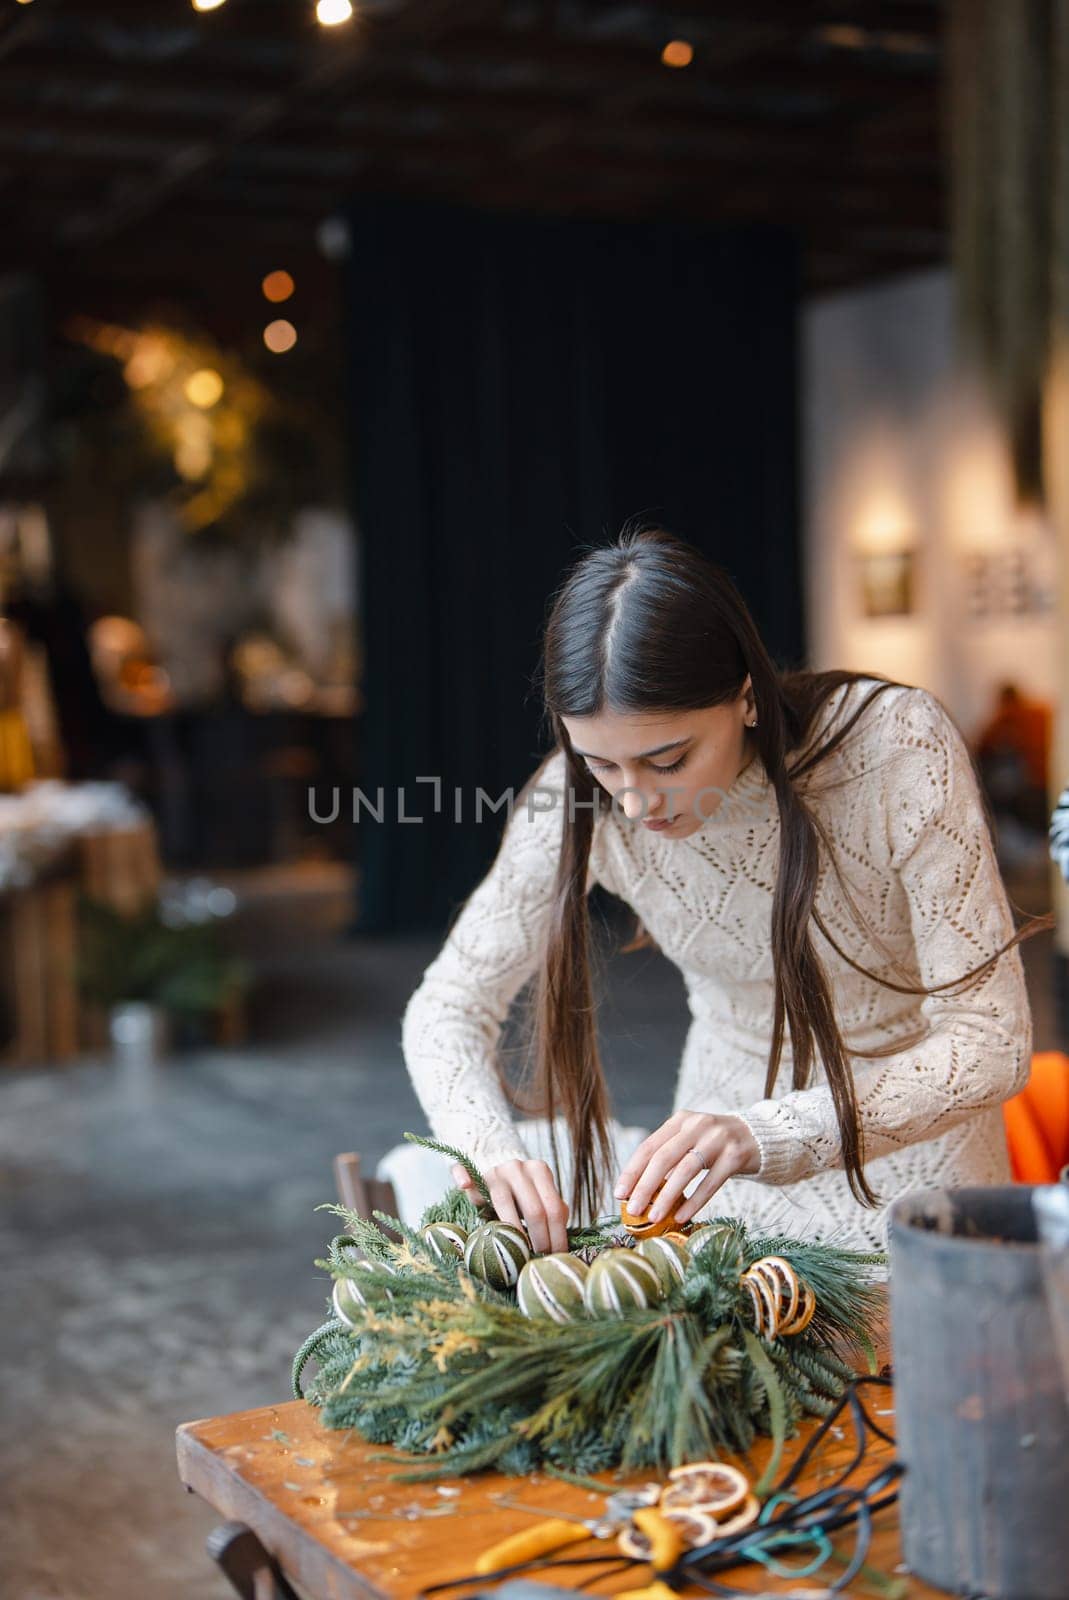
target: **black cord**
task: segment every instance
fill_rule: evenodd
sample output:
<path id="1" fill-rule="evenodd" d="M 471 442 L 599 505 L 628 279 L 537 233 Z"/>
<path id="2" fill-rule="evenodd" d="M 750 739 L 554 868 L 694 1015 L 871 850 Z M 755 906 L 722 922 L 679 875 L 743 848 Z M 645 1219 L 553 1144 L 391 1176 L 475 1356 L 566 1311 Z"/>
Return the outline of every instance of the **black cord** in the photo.
<path id="1" fill-rule="evenodd" d="M 854 1427 L 856 1449 L 834 1482 L 781 1508 L 767 1523 L 759 1523 L 686 1552 L 672 1568 L 657 1576 L 672 1588 L 691 1583 L 710 1595 L 745 1598 L 753 1593 L 716 1583 L 711 1574 L 728 1571 L 742 1564 L 763 1564 L 747 1550 L 759 1544 L 773 1546 L 787 1533 L 829 1534 L 851 1526 L 857 1528 L 853 1554 L 841 1575 L 823 1587 L 831 1594 L 842 1593 L 862 1568 L 871 1544 L 873 1515 L 897 1502 L 897 1488 L 885 1493 L 905 1470 L 897 1459 L 883 1465 L 865 1483 L 844 1489 L 843 1484 L 863 1463 L 870 1433 L 892 1447 L 896 1440 L 870 1416 L 858 1391 L 865 1386 L 892 1387 L 889 1377 L 866 1375 L 853 1379 L 771 1493 L 770 1499 L 788 1493 L 828 1439 L 839 1418 L 848 1410 Z M 596 1565 L 603 1569 L 579 1585 L 580 1589 L 632 1564 L 609 1552 L 549 1560 L 539 1557 L 482 1575 L 471 1575 L 434 1584 L 421 1591 L 425 1596 L 465 1586 L 492 1583 L 533 1570 L 548 1572 L 571 1567 Z"/>
<path id="2" fill-rule="evenodd" d="M 858 1470 L 864 1460 L 870 1433 L 893 1446 L 895 1439 L 870 1416 L 858 1390 L 865 1385 L 890 1386 L 888 1379 L 873 1376 L 856 1379 L 847 1389 L 773 1490 L 773 1497 L 789 1493 L 828 1438 L 839 1417 L 849 1408 L 855 1435 L 855 1452 L 832 1483 L 782 1508 L 771 1520 L 686 1553 L 664 1579 L 669 1584 L 689 1582 L 714 1595 L 735 1597 L 745 1592 L 716 1582 L 711 1574 L 727 1571 L 743 1562 L 760 1561 L 748 1551 L 756 1547 L 774 1548 L 784 1533 L 828 1534 L 853 1525 L 856 1530 L 853 1554 L 842 1574 L 824 1586 L 829 1593 L 843 1593 L 863 1565 L 872 1542 L 872 1515 L 896 1502 L 898 1491 L 882 1494 L 903 1473 L 899 1461 L 888 1462 L 862 1484 L 844 1489 L 845 1480 Z"/>

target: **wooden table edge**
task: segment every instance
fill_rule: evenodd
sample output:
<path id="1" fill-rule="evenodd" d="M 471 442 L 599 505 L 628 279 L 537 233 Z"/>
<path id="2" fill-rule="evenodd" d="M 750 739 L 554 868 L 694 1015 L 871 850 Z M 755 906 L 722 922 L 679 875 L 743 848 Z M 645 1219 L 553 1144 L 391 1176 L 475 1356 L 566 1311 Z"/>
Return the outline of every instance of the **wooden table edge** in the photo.
<path id="1" fill-rule="evenodd" d="M 287 1577 L 319 1600 L 335 1600 L 336 1596 L 350 1596 L 355 1588 L 368 1600 L 391 1600 L 390 1595 L 368 1582 L 356 1568 L 334 1556 L 324 1544 L 303 1533 L 297 1545 L 298 1557 L 297 1569 L 282 1553 L 293 1549 L 293 1522 L 282 1509 L 253 1486 L 233 1466 L 225 1467 L 217 1453 L 195 1436 L 196 1429 L 219 1419 L 184 1422 L 176 1427 L 176 1451 L 180 1481 L 189 1492 L 195 1493 L 223 1518 L 239 1521 L 250 1527 Z"/>

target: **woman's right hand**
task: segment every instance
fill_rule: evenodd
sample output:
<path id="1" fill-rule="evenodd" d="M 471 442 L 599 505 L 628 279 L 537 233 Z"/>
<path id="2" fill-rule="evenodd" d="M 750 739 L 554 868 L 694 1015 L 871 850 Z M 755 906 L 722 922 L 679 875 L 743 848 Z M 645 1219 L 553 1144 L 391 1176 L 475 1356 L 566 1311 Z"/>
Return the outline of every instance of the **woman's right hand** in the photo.
<path id="1" fill-rule="evenodd" d="M 509 1161 L 487 1169 L 484 1175 L 489 1186 L 491 1202 L 498 1218 L 502 1221 L 521 1227 L 527 1232 L 535 1253 L 564 1252 L 568 1249 L 566 1226 L 570 1209 L 558 1191 L 553 1173 L 547 1162 L 526 1159 Z M 466 1168 L 457 1163 L 452 1170 L 455 1183 L 477 1206 L 483 1198 Z"/>

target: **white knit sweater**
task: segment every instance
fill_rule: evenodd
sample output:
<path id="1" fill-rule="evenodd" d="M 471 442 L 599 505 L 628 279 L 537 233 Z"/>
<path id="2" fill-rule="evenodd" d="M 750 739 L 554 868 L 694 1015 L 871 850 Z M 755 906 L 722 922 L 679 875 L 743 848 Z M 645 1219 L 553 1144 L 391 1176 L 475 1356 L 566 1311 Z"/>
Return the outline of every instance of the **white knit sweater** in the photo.
<path id="1" fill-rule="evenodd" d="M 768 775 L 756 758 L 738 778 L 717 812 L 688 838 L 670 841 L 611 810 L 596 821 L 590 876 L 635 909 L 660 948 L 682 970 L 692 1016 L 671 1109 L 742 1115 L 761 1149 L 759 1173 L 726 1183 L 705 1214 L 738 1214 L 753 1223 L 869 1249 L 885 1243 L 885 1214 L 858 1205 L 844 1180 L 836 1116 L 820 1066 L 810 1088 L 792 1092 L 789 1044 L 771 1100 L 763 1096 L 774 1002 L 770 918 L 779 847 L 778 812 Z M 1012 924 L 967 751 L 942 706 L 922 689 L 891 689 L 876 700 L 844 742 L 806 781 L 806 796 L 824 824 L 839 872 L 823 859 L 816 904 L 837 943 L 869 971 L 930 986 L 959 978 L 1011 936 Z M 1026 1082 L 1031 1054 L 1031 1023 L 1020 956 L 1013 950 L 968 991 L 919 997 L 897 993 L 854 971 L 814 929 L 853 1069 L 870 1182 L 885 1205 L 910 1188 L 1008 1182 L 1009 1173 L 1000 1104 Z M 564 756 L 558 752 L 538 781 L 559 800 L 517 804 L 489 873 L 467 902 L 403 1014 L 402 1048 L 416 1090 L 437 1138 L 466 1150 L 483 1167 L 525 1155 L 493 1064 L 511 1000 L 536 970 L 545 938 L 564 813 Z M 862 682 L 836 692 L 822 713 L 821 728 L 837 727 L 872 685 Z M 868 1060 L 860 1052 L 891 1045 L 892 1053 Z"/>

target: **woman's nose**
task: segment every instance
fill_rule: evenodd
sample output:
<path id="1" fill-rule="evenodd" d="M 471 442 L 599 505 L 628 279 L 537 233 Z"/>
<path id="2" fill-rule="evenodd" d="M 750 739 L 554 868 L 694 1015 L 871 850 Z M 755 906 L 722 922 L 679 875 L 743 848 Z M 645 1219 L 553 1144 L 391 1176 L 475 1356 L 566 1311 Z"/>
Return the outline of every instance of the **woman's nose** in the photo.
<path id="1" fill-rule="evenodd" d="M 621 797 L 621 805 L 627 820 L 634 820 L 650 818 L 656 814 L 660 797 L 629 787 L 624 790 Z"/>

